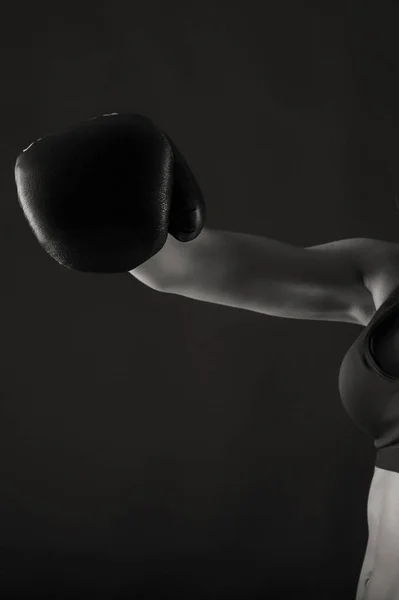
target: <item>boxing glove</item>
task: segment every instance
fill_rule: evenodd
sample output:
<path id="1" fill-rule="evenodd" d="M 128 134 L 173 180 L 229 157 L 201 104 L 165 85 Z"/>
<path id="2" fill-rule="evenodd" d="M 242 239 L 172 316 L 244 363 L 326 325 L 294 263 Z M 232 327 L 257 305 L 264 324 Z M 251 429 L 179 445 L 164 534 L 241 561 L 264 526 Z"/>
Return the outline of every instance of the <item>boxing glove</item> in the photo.
<path id="1" fill-rule="evenodd" d="M 198 236 L 204 226 L 205 208 L 202 193 L 187 163 L 172 141 L 146 117 L 139 115 L 126 115 L 111 113 L 78 124 L 62 132 L 56 132 L 38 139 L 18 156 L 15 167 L 15 178 L 19 203 L 32 230 L 42 247 L 63 266 L 85 272 L 102 273 L 117 273 L 131 271 L 157 253 L 166 241 L 168 232 L 181 242 L 188 242 Z"/>

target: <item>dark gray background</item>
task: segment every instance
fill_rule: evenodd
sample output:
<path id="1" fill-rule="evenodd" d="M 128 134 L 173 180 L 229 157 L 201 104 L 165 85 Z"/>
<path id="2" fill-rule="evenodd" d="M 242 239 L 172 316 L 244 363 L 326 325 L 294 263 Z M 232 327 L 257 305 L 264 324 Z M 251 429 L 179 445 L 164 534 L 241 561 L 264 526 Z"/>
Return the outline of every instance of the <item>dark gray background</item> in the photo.
<path id="1" fill-rule="evenodd" d="M 151 116 L 174 140 L 186 156 L 203 189 L 207 202 L 209 227 L 246 232 L 305 246 L 355 236 L 397 240 L 399 214 L 394 201 L 398 188 L 398 10 L 391 3 L 230 2 L 158 2 L 9 3 L 0 23 L 1 111 L 2 351 L 0 419 L 0 595 L 18 598 L 156 598 L 225 599 L 353 599 L 367 539 L 366 504 L 374 457 L 372 442 L 349 419 L 339 401 L 337 378 L 341 358 L 362 329 L 353 325 L 278 319 L 153 292 L 128 275 L 100 276 L 67 271 L 46 255 L 33 237 L 17 203 L 12 167 L 20 150 L 41 135 L 104 112 L 140 112 Z"/>

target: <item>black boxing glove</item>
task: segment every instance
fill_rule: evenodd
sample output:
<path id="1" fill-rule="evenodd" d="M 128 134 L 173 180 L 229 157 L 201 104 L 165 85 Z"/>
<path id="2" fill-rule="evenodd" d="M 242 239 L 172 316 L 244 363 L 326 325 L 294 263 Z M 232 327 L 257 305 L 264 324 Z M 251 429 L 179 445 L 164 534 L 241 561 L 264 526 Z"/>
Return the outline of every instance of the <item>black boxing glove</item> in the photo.
<path id="1" fill-rule="evenodd" d="M 181 242 L 187 242 L 197 237 L 203 228 L 205 207 L 201 191 L 185 160 L 170 139 L 147 118 L 140 115 L 121 115 L 114 113 L 83 122 L 63 132 L 50 134 L 31 144 L 16 160 L 15 175 L 19 202 L 30 225 L 41 246 L 56 260 L 65 267 L 87 272 L 114 273 L 131 271 L 157 253 L 166 241 L 168 232 Z"/>
<path id="2" fill-rule="evenodd" d="M 173 154 L 173 181 L 172 198 L 169 222 L 169 233 L 175 237 L 178 241 L 185 242 L 191 241 L 197 237 L 204 227 L 205 213 L 205 205 L 201 189 L 196 181 L 192 172 L 184 158 L 170 138 L 168 138 Z"/>

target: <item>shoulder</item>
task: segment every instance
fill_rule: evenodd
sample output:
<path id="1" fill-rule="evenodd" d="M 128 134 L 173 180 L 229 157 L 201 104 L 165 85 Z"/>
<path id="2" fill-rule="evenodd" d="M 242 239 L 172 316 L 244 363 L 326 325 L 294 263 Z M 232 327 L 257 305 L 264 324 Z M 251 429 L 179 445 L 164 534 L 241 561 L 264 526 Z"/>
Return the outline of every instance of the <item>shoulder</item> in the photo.
<path id="1" fill-rule="evenodd" d="M 363 306 L 366 307 L 367 317 L 367 324 L 373 315 L 380 307 L 390 295 L 399 285 L 399 244 L 394 242 L 369 238 L 357 238 L 352 240 L 344 240 L 348 244 L 349 252 L 352 253 L 361 272 L 364 290 L 364 295 Z"/>
<path id="2" fill-rule="evenodd" d="M 353 304 L 356 321 L 363 326 L 367 325 L 375 313 L 395 288 L 399 287 L 399 244 L 384 240 L 358 237 L 333 241 L 317 246 L 313 246 L 309 248 L 323 253 L 332 254 L 348 265 L 353 272 L 358 284 L 351 289 L 354 294 Z"/>
<path id="3" fill-rule="evenodd" d="M 363 242 L 363 249 L 359 250 L 359 260 L 362 269 L 364 285 L 366 289 L 372 296 L 376 311 L 383 304 L 388 297 L 399 285 L 399 244 L 394 242 L 372 239 L 368 239 Z"/>

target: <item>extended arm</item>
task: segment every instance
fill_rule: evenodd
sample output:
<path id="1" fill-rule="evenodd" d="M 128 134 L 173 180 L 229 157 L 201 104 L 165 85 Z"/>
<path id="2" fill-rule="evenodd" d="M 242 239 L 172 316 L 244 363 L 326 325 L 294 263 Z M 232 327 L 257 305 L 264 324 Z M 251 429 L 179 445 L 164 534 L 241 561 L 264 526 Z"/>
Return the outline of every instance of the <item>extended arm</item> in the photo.
<path id="1" fill-rule="evenodd" d="M 204 229 L 198 238 L 187 244 L 178 242 L 170 236 L 162 250 L 149 260 L 131 272 L 141 282 L 159 291 L 181 295 L 190 298 L 254 311 L 269 315 L 289 318 L 337 321 L 366 325 L 374 310 L 373 299 L 364 282 L 365 271 L 372 260 L 371 256 L 382 242 L 360 238 L 339 241 L 308 248 L 297 247 L 259 236 L 208 229 Z"/>

